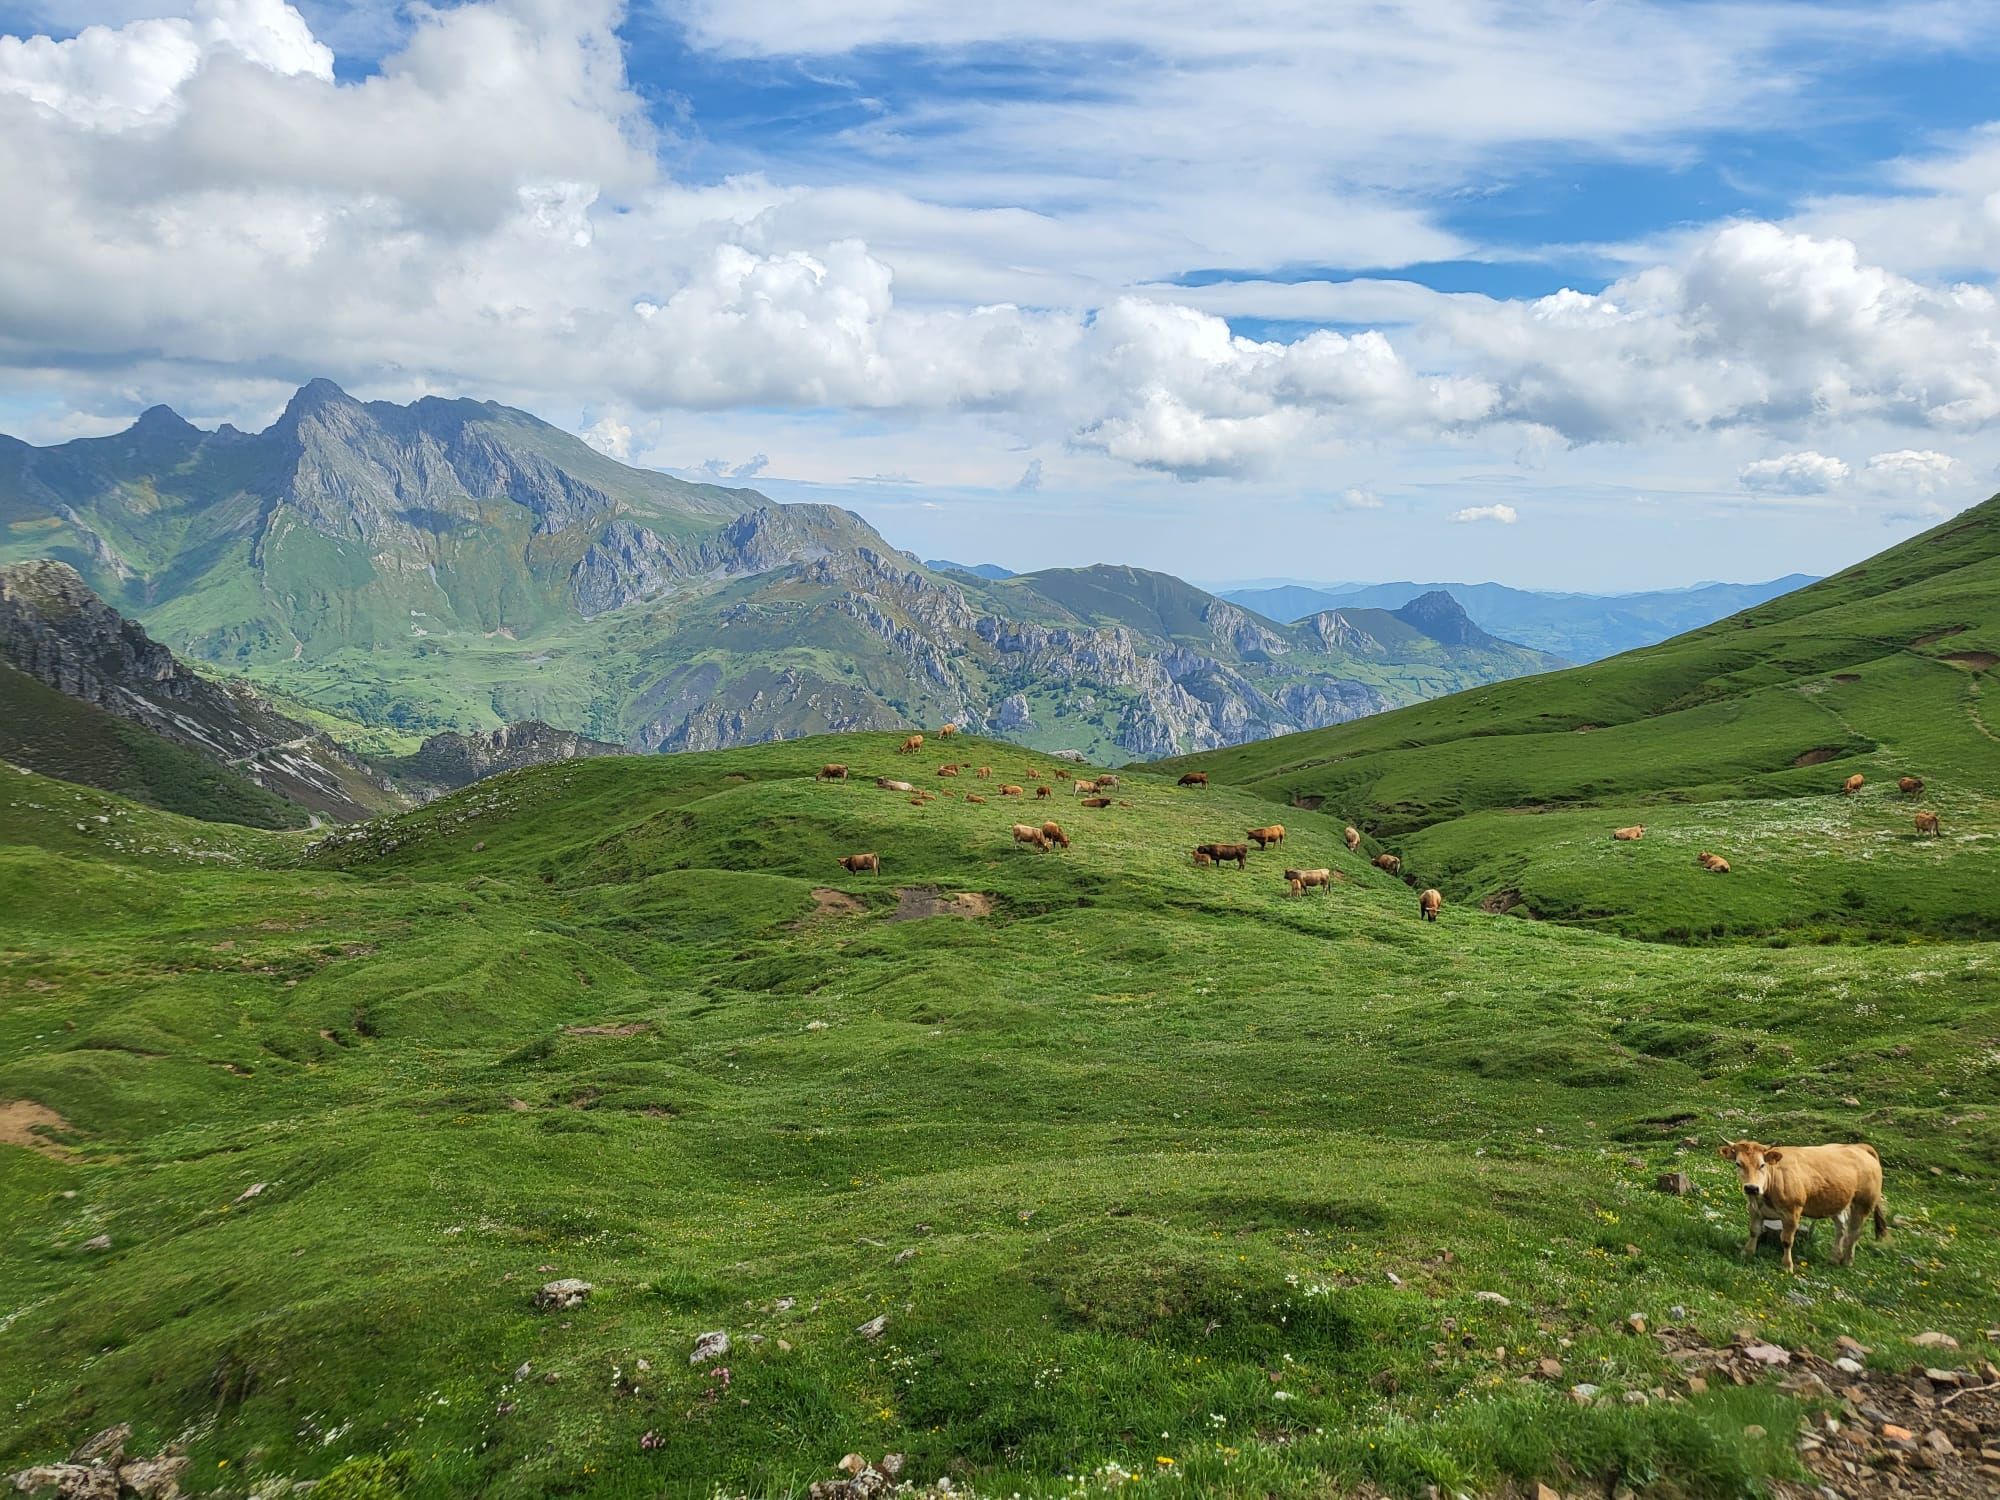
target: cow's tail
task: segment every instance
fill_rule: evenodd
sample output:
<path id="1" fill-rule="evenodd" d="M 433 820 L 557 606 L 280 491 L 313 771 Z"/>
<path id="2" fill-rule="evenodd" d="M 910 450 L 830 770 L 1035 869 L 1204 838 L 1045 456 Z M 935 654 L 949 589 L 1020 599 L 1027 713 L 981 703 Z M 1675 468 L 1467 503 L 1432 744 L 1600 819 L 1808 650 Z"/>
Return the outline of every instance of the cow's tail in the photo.
<path id="1" fill-rule="evenodd" d="M 1873 1209 L 1874 1238 L 1879 1242 L 1889 1238 L 1890 1230 L 1884 1199 L 1878 1197 Z"/>

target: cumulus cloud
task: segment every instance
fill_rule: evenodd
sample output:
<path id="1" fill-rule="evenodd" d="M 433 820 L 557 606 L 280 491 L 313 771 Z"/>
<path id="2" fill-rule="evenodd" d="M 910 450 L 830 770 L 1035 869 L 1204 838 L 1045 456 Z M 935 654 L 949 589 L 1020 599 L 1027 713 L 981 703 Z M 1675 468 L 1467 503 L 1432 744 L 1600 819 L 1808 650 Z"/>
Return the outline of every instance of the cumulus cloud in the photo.
<path id="1" fill-rule="evenodd" d="M 1876 454 L 1868 459 L 1862 476 L 1873 488 L 1899 495 L 1927 496 L 1958 482 L 1960 465 L 1953 456 L 1934 450 L 1904 450 Z"/>
<path id="2" fill-rule="evenodd" d="M 1463 508 L 1454 512 L 1450 519 L 1455 523 L 1464 524 L 1488 522 L 1504 525 L 1514 525 L 1518 520 L 1518 514 L 1514 507 L 1502 502 L 1488 505 Z"/>
<path id="3" fill-rule="evenodd" d="M 1375 510 L 1384 508 L 1384 502 L 1381 497 L 1370 490 L 1358 487 L 1350 487 L 1342 492 L 1337 502 L 1341 508 L 1352 510 Z"/>
<path id="4" fill-rule="evenodd" d="M 612 417 L 607 416 L 590 425 L 580 434 L 586 443 L 601 453 L 621 461 L 629 460 L 632 456 L 634 432 L 631 426 Z"/>
<path id="5" fill-rule="evenodd" d="M 1812 451 L 1800 451 L 1749 463 L 1740 470 L 1738 479 L 1743 488 L 1759 492 L 1788 495 L 1810 495 L 1827 493 L 1850 476 L 1850 466 L 1842 460 Z"/>

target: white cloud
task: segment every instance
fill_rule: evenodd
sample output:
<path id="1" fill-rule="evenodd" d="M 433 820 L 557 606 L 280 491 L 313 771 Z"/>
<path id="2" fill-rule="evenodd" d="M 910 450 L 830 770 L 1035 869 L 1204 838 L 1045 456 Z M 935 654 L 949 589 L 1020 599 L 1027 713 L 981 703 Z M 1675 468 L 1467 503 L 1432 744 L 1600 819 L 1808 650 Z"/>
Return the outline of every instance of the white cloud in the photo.
<path id="1" fill-rule="evenodd" d="M 1491 522 L 1503 525 L 1514 525 L 1518 520 L 1518 514 L 1514 507 L 1503 503 L 1462 508 L 1454 512 L 1450 518 L 1454 523 L 1464 524 L 1484 522 Z"/>
<path id="2" fill-rule="evenodd" d="M 1755 461 L 1745 465 L 1739 473 L 1738 479 L 1743 488 L 1759 492 L 1789 495 L 1809 495 L 1826 493 L 1844 482 L 1851 473 L 1850 466 L 1842 460 L 1808 450 Z"/>
<path id="3" fill-rule="evenodd" d="M 1905 450 L 1875 454 L 1867 462 L 1862 476 L 1872 487 L 1884 492 L 1904 496 L 1928 496 L 1958 482 L 1960 466 L 1952 456 L 1935 450 Z"/>
<path id="4" fill-rule="evenodd" d="M 1377 510 L 1384 508 L 1384 502 L 1381 497 L 1370 490 L 1358 487 L 1351 487 L 1343 491 L 1337 502 L 1341 508 L 1352 510 Z"/>
<path id="5" fill-rule="evenodd" d="M 631 426 L 607 415 L 585 429 L 580 435 L 591 447 L 608 456 L 621 461 L 629 461 L 633 452 L 633 430 Z"/>

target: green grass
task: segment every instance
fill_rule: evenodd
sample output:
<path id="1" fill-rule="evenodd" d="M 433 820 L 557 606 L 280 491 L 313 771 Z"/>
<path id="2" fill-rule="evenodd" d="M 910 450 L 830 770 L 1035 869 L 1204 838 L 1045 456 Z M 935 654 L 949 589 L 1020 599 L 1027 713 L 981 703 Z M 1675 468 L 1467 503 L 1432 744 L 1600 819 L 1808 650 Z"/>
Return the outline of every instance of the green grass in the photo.
<path id="1" fill-rule="evenodd" d="M 1401 853 L 1407 875 L 1455 898 L 1643 937 L 1803 942 L 2000 936 L 2000 903 L 1991 898 L 1991 847 L 2000 830 L 2000 719 L 1988 674 L 2000 660 L 2000 498 L 1841 574 L 1675 640 L 1570 671 L 1470 691 L 1359 722 L 1158 764 L 1162 772 L 1192 768 L 1299 808 L 1299 816 L 1355 823 L 1376 847 Z M 1941 815 L 1943 838 L 1918 844 L 1912 817 L 1921 808 Z M 1693 864 L 1703 848 L 1728 858 L 1733 873 L 1715 878 Z M 1649 830 L 1640 844 L 1611 844 L 1610 831 L 1634 823 Z M 1926 779 L 1922 798 L 1903 797 L 1895 783 L 1907 773 Z M 1853 773 L 1868 779 L 1859 797 L 1838 795 Z"/>
<path id="2" fill-rule="evenodd" d="M 1919 1330 L 1950 1330 L 1975 1358 L 2000 1314 L 2000 970 L 1992 944 L 1679 947 L 1448 906 L 1438 926 L 1418 922 L 1413 892 L 1344 851 L 1334 819 L 1284 814 L 1293 837 L 1244 871 L 1193 869 L 1186 849 L 1272 820 L 1263 797 L 1131 773 L 1115 807 L 908 802 L 869 784 L 880 773 L 964 792 L 878 734 L 684 756 L 576 762 L 508 775 L 329 843 L 194 824 L 14 771 L 0 783 L 0 1093 L 62 1114 L 74 1160 L 0 1148 L 0 1465 L 52 1456 L 113 1419 L 188 1445 L 199 1491 L 407 1453 L 409 1471 L 347 1469 L 355 1493 L 681 1495 L 794 1493 L 855 1448 L 991 1493 L 1327 1494 L 1344 1486 L 1488 1490 L 1511 1478 L 1675 1484 L 1683 1495 L 1739 1496 L 1787 1472 L 1799 1406 L 1770 1387 L 1579 1407 L 1563 1387 L 1684 1391 L 1652 1341 L 1622 1332 L 1629 1313 L 1828 1346 L 1850 1332 L 1898 1367 Z M 1867 1137 L 1883 1150 L 1898 1236 L 1843 1268 L 1739 1262 L 1739 1196 L 1712 1143 L 1748 1133 L 1776 1141 Z M 892 921 L 904 887 L 989 895 L 991 915 Z M 1011 843 L 1011 822 L 1059 817 L 1076 847 L 1043 857 Z M 532 1291 L 559 1274 L 597 1285 L 573 1313 L 535 1313 Z M 1026 752 L 978 740 L 951 749 L 961 759 L 1018 780 Z M 1289 898 L 1285 864 L 1330 865 L 1345 878 L 1324 896 Z M 726 1379 L 686 1356 L 711 1328 L 734 1338 Z M 1958 857 L 1885 840 L 1871 869 Z M 1700 1184 L 1690 1200 L 1653 1193 L 1653 1175 L 1682 1165 Z M 815 916 L 816 886 L 849 892 L 860 915 Z M 849 878 L 833 860 L 879 850 L 883 874 Z M 1561 1384 L 1521 1381 L 1545 1355 L 1564 1361 Z M 855 767 L 846 784 L 809 779 L 830 758 Z"/>

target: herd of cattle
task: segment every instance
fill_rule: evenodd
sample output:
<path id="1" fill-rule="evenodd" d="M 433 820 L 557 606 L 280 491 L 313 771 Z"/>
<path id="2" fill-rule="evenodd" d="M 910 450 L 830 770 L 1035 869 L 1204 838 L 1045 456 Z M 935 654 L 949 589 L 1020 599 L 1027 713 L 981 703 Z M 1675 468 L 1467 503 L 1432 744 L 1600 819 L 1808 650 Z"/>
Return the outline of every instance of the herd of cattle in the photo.
<path id="1" fill-rule="evenodd" d="M 1720 1155 L 1735 1166 L 1748 1210 L 1750 1232 L 1742 1253 L 1753 1255 L 1761 1238 L 1773 1226 L 1779 1234 L 1786 1271 L 1795 1271 L 1794 1237 L 1802 1219 L 1835 1219 L 1842 1226 L 1832 1254 L 1836 1264 L 1849 1265 L 1864 1226 L 1871 1218 L 1877 1241 L 1889 1236 L 1880 1158 L 1874 1146 L 1860 1144 L 1779 1147 L 1743 1139 L 1722 1145 Z M 1211 868 L 1229 863 L 1246 870 L 1253 843 L 1261 852 L 1286 842 L 1282 823 L 1246 830 L 1245 842 L 1206 842 L 1193 848 L 1194 865 Z M 1013 841 L 1042 852 L 1070 847 L 1070 838 L 1058 822 L 1014 823 Z M 1110 808 L 1121 783 L 1113 774 L 1072 781 L 1082 808 Z M 1282 875 L 1294 897 L 1310 889 L 1327 889 L 1337 876 L 1323 868 L 1287 868 Z M 1040 769 L 1028 768 L 1020 783 L 1001 783 L 997 796 L 1026 798 L 1026 784 L 1035 784 L 1036 799 L 1050 799 L 1054 793 Z M 936 798 L 908 781 L 880 776 L 875 784 L 921 805 Z M 838 860 L 849 873 L 881 873 L 880 854 L 865 851 Z M 1440 891 L 1427 887 L 1419 896 L 1419 917 L 1436 922 L 1444 904 Z M 1921 810 L 1914 815 L 1917 834 L 1935 837 L 1940 832 L 1937 813 Z M 1704 870 L 1729 874 L 1728 860 L 1704 850 L 1695 859 Z M 1393 876 L 1401 876 L 1401 858 L 1386 851 L 1373 857 L 1372 864 Z M 1645 825 L 1632 825 L 1612 830 L 1614 841 L 1634 843 L 1645 838 Z M 1921 796 L 1926 785 L 1921 776 L 1901 776 L 1897 787 L 1907 797 Z M 817 774 L 817 780 L 847 780 L 850 768 L 843 764 L 826 764 Z M 908 736 L 898 753 L 920 754 L 926 738 L 921 733 Z M 1350 824 L 1342 832 L 1349 853 L 1359 853 L 1362 835 Z M 1179 777 L 1180 788 L 1207 787 L 1208 775 L 1196 772 Z M 1866 779 L 1857 773 L 1841 784 L 1841 795 L 1857 795 Z M 937 768 L 939 778 L 957 778 L 966 767 L 952 762 Z M 991 766 L 978 766 L 973 774 L 984 782 L 995 775 Z M 957 726 L 948 725 L 938 732 L 942 740 L 956 736 Z M 964 801 L 981 805 L 987 798 L 967 792 Z"/>

